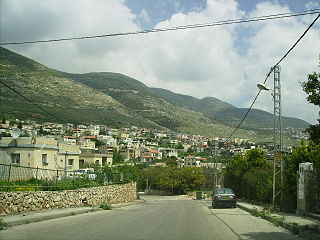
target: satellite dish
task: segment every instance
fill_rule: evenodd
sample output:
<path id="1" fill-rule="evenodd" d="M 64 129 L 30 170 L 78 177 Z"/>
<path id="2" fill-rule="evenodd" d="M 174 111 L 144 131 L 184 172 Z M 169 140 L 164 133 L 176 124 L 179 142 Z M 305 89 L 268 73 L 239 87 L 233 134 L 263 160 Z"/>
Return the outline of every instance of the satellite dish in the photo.
<path id="1" fill-rule="evenodd" d="M 14 129 L 10 130 L 10 135 L 11 133 L 12 138 L 16 139 L 19 138 L 20 134 L 21 136 L 21 130 L 18 128 L 12 128 Z"/>

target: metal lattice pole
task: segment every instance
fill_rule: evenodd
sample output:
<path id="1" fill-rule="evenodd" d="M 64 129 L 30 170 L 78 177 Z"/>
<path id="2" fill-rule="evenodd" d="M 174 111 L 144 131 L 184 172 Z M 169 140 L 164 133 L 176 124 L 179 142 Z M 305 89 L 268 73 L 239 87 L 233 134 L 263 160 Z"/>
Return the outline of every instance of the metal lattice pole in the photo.
<path id="1" fill-rule="evenodd" d="M 274 148 L 273 169 L 273 200 L 272 198 L 273 209 L 274 209 L 276 197 L 281 193 L 281 202 L 282 200 L 283 178 L 283 163 L 282 159 L 283 147 L 282 132 L 281 109 L 281 95 L 280 72 L 280 66 L 276 66 L 274 69 L 274 90 L 273 94 L 274 108 L 274 114 L 273 137 Z M 277 175 L 280 174 L 280 187 L 278 186 L 277 181 Z"/>

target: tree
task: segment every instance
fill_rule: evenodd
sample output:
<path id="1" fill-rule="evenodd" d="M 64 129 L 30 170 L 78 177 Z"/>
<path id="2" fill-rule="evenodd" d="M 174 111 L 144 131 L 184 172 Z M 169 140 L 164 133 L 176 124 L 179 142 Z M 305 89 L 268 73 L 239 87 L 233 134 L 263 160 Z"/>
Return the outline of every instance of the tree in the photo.
<path id="1" fill-rule="evenodd" d="M 180 150 L 184 149 L 184 147 L 182 143 L 180 142 L 179 141 L 176 147 L 176 149 L 180 149 Z"/>
<path id="2" fill-rule="evenodd" d="M 308 77 L 308 81 L 306 82 L 301 83 L 303 89 L 306 93 L 308 95 L 307 97 L 307 101 L 317 106 L 320 106 L 320 73 L 318 73 L 314 72 L 313 74 L 309 74 Z M 307 131 L 310 135 L 310 140 L 317 144 L 320 144 L 320 119 L 318 119 L 319 124 L 311 125 L 307 130 Z M 320 116 L 320 111 L 319 114 Z"/>
<path id="3" fill-rule="evenodd" d="M 95 144 L 96 147 L 100 147 L 106 145 L 105 143 L 101 141 L 96 138 L 92 139 L 94 140 Z"/>
<path id="4" fill-rule="evenodd" d="M 5 124 L 6 122 L 6 116 L 4 114 L 2 117 L 2 124 Z"/>
<path id="5" fill-rule="evenodd" d="M 124 159 L 120 153 L 120 151 L 118 151 L 114 150 L 113 153 L 113 163 L 119 163 L 124 162 Z"/>
<path id="6" fill-rule="evenodd" d="M 22 130 L 22 126 L 23 128 L 22 123 L 20 120 L 17 127 L 21 130 Z"/>
<path id="7" fill-rule="evenodd" d="M 166 159 L 165 158 L 165 162 L 166 166 L 176 167 L 177 165 L 177 161 L 175 157 L 170 157 Z"/>
<path id="8" fill-rule="evenodd" d="M 183 173 L 179 176 L 181 176 L 181 188 L 183 192 L 199 189 L 201 186 L 205 184 L 205 177 L 204 170 L 203 168 L 193 167 L 187 167 L 180 170 Z"/>
<path id="9" fill-rule="evenodd" d="M 287 212 L 292 212 L 296 209 L 297 199 L 297 173 L 299 169 L 299 164 L 305 162 L 313 162 L 313 168 L 317 174 L 318 180 L 316 181 L 320 182 L 320 144 L 316 145 L 312 144 L 308 146 L 303 144 L 299 145 L 301 146 L 295 148 L 292 154 L 288 157 L 284 158 L 285 163 L 284 176 L 284 202 L 286 203 L 283 207 Z M 317 184 L 318 192 L 320 192 L 320 184 Z"/>
<path id="10" fill-rule="evenodd" d="M 225 185 L 232 188 L 236 193 L 239 197 L 243 197 L 250 198 L 255 200 L 262 201 L 267 198 L 270 188 L 272 185 L 269 180 L 272 175 L 270 165 L 266 159 L 264 151 L 260 149 L 256 148 L 255 149 L 249 150 L 244 156 L 238 155 L 232 160 L 227 164 L 225 176 Z M 251 194 L 253 189 L 257 194 Z M 263 178 L 259 179 L 259 175 L 263 176 Z"/>

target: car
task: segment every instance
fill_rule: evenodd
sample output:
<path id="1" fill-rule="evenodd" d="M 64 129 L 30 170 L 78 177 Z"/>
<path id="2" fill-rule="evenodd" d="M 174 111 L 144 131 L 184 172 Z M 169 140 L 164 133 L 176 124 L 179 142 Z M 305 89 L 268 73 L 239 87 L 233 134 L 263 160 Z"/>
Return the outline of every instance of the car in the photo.
<path id="1" fill-rule="evenodd" d="M 212 196 L 212 207 L 215 208 L 220 206 L 227 207 L 236 207 L 236 196 L 231 188 L 221 188 L 215 190 Z"/>
<path id="2" fill-rule="evenodd" d="M 73 174 L 70 174 L 70 178 L 82 178 L 86 177 L 90 180 L 95 180 L 97 176 L 94 172 L 94 169 L 92 168 L 89 168 L 85 169 L 79 169 L 74 171 Z"/>

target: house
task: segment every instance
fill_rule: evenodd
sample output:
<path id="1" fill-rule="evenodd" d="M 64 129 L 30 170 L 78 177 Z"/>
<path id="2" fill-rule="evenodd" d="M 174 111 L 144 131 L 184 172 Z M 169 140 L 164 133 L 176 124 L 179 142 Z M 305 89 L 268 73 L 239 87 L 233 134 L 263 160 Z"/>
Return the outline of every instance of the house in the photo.
<path id="1" fill-rule="evenodd" d="M 193 155 L 189 155 L 185 157 L 184 162 L 184 166 L 187 167 L 201 167 L 203 165 L 202 162 L 208 160 L 205 158 L 197 157 L 191 156 Z"/>
<path id="2" fill-rule="evenodd" d="M 55 169 L 56 167 L 56 160 L 57 162 L 59 148 L 56 140 L 48 138 L 42 138 L 22 137 L 15 139 L 8 137 L 3 137 L 0 141 L 0 164 L 10 164 L 29 167 Z"/>
<path id="3" fill-rule="evenodd" d="M 66 144 L 72 145 L 76 145 L 77 143 L 77 137 L 73 136 L 66 136 L 62 137 L 61 141 L 65 143 Z"/>
<path id="4" fill-rule="evenodd" d="M 95 143 L 94 139 L 97 137 L 94 136 L 85 136 L 80 138 L 80 148 L 83 149 L 90 149 L 94 150 L 95 148 Z"/>
<path id="5" fill-rule="evenodd" d="M 162 157 L 161 153 L 159 151 L 151 149 L 146 149 L 142 151 L 141 156 L 141 162 L 148 162 L 156 160 L 160 160 Z"/>
<path id="6" fill-rule="evenodd" d="M 167 158 L 172 157 L 178 158 L 178 151 L 177 149 L 169 148 L 159 148 L 159 150 L 158 148 L 159 152 L 161 152 L 163 158 Z"/>
<path id="7" fill-rule="evenodd" d="M 78 145 L 72 145 L 60 143 L 56 140 L 52 138 L 40 137 L 22 137 L 15 139 L 8 137 L 3 137 L 0 141 L 0 164 L 8 164 L 27 167 L 52 170 L 66 170 L 71 171 L 79 169 L 79 159 L 80 149 Z"/>

